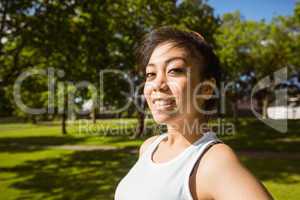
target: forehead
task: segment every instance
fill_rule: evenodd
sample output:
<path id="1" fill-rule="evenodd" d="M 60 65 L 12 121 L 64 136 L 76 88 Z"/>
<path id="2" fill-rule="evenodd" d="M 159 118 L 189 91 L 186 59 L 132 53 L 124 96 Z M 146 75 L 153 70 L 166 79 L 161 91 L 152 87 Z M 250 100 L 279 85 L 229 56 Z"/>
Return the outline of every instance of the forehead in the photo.
<path id="1" fill-rule="evenodd" d="M 163 63 L 171 58 L 179 58 L 174 60 L 180 60 L 188 62 L 190 59 L 189 53 L 185 48 L 181 47 L 177 47 L 175 43 L 167 42 L 159 45 L 155 48 L 150 57 L 148 64 L 158 64 Z"/>

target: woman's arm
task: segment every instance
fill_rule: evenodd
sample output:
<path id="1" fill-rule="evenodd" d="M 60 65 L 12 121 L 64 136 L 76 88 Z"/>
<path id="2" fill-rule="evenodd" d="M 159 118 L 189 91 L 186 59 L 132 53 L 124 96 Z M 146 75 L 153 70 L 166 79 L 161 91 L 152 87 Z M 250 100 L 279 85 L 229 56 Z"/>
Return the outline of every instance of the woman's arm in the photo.
<path id="1" fill-rule="evenodd" d="M 236 155 L 230 147 L 224 144 L 218 144 L 211 147 L 204 155 L 201 160 L 197 169 L 196 180 L 197 184 L 196 187 L 197 195 L 204 191 L 215 200 L 269 200 L 273 199 L 264 186 L 243 166 L 239 160 Z M 200 196 L 196 195 L 200 198 Z"/>

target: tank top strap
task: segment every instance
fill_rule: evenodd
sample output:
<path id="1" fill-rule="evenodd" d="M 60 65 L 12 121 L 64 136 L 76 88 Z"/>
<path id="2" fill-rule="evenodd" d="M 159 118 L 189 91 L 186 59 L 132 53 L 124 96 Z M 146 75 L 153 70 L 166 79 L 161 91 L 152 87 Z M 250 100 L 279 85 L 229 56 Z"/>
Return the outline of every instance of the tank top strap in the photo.
<path id="1" fill-rule="evenodd" d="M 187 168 L 185 174 L 186 172 L 184 179 L 184 188 L 187 200 L 193 200 L 190 189 L 189 184 L 189 179 L 194 169 L 196 164 L 210 147 L 212 147 L 214 144 L 223 143 L 223 141 L 217 138 L 214 132 L 208 132 L 204 139 L 204 140 L 197 144 L 194 154 L 193 154 L 190 162 L 188 163 Z"/>
<path id="2" fill-rule="evenodd" d="M 153 140 L 155 141 L 151 141 L 153 142 L 149 145 L 144 154 L 144 157 L 147 157 L 148 155 L 152 155 L 152 153 L 156 148 L 161 141 L 167 136 L 167 133 L 163 133 L 163 134 L 158 135 L 158 137 Z"/>
<path id="3" fill-rule="evenodd" d="M 196 143 L 195 150 L 193 155 L 192 156 L 191 160 L 189 164 L 189 170 L 193 170 L 194 166 L 199 159 L 201 159 L 201 158 L 208 149 L 215 144 L 220 143 L 224 143 L 218 138 L 214 132 L 207 132 L 203 137 L 203 139 Z"/>

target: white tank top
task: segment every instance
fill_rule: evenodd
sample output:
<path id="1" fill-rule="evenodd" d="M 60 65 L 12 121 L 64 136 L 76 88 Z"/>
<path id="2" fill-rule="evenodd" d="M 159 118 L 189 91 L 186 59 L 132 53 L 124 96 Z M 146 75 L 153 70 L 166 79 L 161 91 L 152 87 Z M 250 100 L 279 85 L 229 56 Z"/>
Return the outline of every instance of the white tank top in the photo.
<path id="1" fill-rule="evenodd" d="M 152 155 L 161 141 L 169 135 L 165 133 L 156 138 L 147 148 L 127 174 L 119 183 L 116 189 L 115 196 L 115 200 L 193 200 L 189 186 L 189 177 L 197 161 L 211 145 L 221 142 L 213 132 L 206 132 L 203 136 L 170 161 L 159 163 L 154 163 L 152 160 Z"/>

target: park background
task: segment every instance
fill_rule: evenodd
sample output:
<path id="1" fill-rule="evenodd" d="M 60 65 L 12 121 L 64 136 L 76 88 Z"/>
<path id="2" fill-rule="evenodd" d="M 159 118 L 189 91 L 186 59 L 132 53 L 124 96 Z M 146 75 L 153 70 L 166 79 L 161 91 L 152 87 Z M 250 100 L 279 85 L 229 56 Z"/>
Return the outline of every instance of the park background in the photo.
<path id="1" fill-rule="evenodd" d="M 136 161 L 139 147 L 146 138 L 164 131 L 164 127 L 156 125 L 149 115 L 137 109 L 137 105 L 143 108 L 142 100 L 132 104 L 127 108 L 115 113 L 107 112 L 122 107 L 129 101 L 133 101 L 127 83 L 123 77 L 115 74 L 106 75 L 101 86 L 99 74 L 104 70 L 116 70 L 124 72 L 137 85 L 142 83 L 143 77 L 138 71 L 135 63 L 134 50 L 140 38 L 152 29 L 164 25 L 169 25 L 184 29 L 191 29 L 200 33 L 213 45 L 223 67 L 225 83 L 233 83 L 226 92 L 226 112 L 221 114 L 214 122 L 221 126 L 227 123 L 235 124 L 234 134 L 219 133 L 220 138 L 237 152 L 241 160 L 268 189 L 276 199 L 298 200 L 300 196 L 300 129 L 299 118 L 300 92 L 299 76 L 300 68 L 300 1 L 225 1 L 167 0 L 163 1 L 133 0 L 114 1 L 110 0 L 29 0 L 25 1 L 11 0 L 0 0 L 0 7 L 0 199 L 113 199 L 114 191 L 118 182 Z M 55 75 L 54 102 L 51 106 L 52 111 L 41 114 L 31 114 L 18 106 L 14 92 L 17 80 L 25 73 L 50 73 L 51 69 Z M 20 100 L 30 108 L 48 108 L 50 92 L 47 86 L 48 78 L 44 75 L 28 76 L 22 83 L 20 90 Z M 269 76 L 272 81 L 272 73 L 283 68 L 288 68 L 288 76 L 287 80 L 274 84 L 260 90 L 255 97 L 255 107 L 261 118 L 254 116 L 250 106 L 250 98 L 253 87 L 263 78 Z M 282 133 L 265 124 L 260 119 L 270 119 L 288 121 L 288 130 Z M 286 89 L 288 96 L 286 105 L 274 105 L 274 91 Z M 103 90 L 94 92 L 88 88 L 77 89 L 76 84 L 86 80 L 98 88 L 103 87 Z M 103 103 L 100 108 L 97 99 L 101 99 Z M 226 10 L 227 5 L 233 9 L 241 10 Z M 270 109 L 279 109 L 275 114 Z M 292 109 L 292 114 L 285 114 Z M 275 7 L 277 11 L 269 11 Z M 78 114 L 78 110 L 86 111 Z"/>

